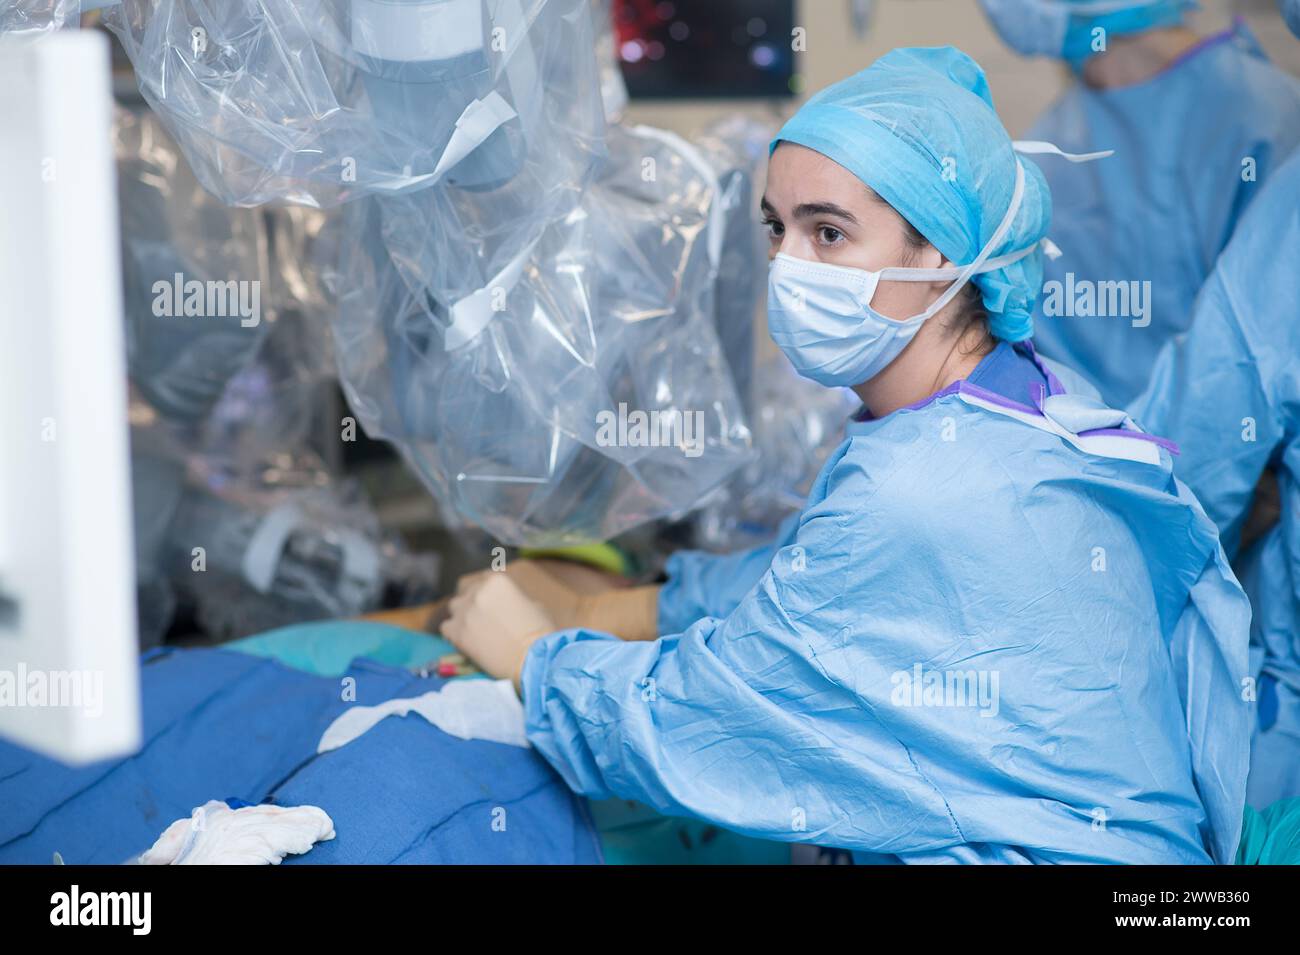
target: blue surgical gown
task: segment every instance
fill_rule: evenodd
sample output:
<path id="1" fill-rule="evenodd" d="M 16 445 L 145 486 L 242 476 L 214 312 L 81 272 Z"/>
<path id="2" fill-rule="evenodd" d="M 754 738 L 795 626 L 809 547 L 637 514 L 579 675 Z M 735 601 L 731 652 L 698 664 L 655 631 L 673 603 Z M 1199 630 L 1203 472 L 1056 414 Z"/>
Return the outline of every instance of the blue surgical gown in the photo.
<path id="1" fill-rule="evenodd" d="M 1073 287 L 1076 301 L 1085 282 L 1150 282 L 1144 317 L 1130 303 L 1128 316 L 1046 315 L 1050 296 L 1041 294 L 1035 310 L 1035 342 L 1043 354 L 1063 362 L 1096 384 L 1108 401 L 1119 406 L 1130 401 L 1145 387 L 1162 344 L 1189 326 L 1194 299 L 1242 215 L 1272 172 L 1300 142 L 1300 81 L 1268 63 L 1244 25 L 1206 42 L 1150 81 L 1121 89 L 1097 90 L 1076 83 L 1029 132 L 1026 138 L 1047 140 L 1072 153 L 1114 148 L 1114 156 L 1087 164 L 1042 162 L 1054 202 L 1050 235 L 1064 254 L 1045 263 L 1044 283 L 1061 282 L 1063 293 Z"/>
<path id="2" fill-rule="evenodd" d="M 1276 470 L 1281 500 L 1281 521 L 1236 561 L 1256 612 L 1251 638 L 1258 666 L 1259 725 L 1254 738 L 1248 801 L 1261 811 L 1278 798 L 1300 796 L 1300 222 L 1300 154 L 1279 168 L 1241 223 L 1198 298 L 1190 331 L 1163 350 L 1148 388 L 1130 408 L 1140 423 L 1176 440 L 1183 450 L 1176 469 L 1220 528 L 1229 555 L 1236 553 L 1261 473 L 1270 465 Z"/>
<path id="3" fill-rule="evenodd" d="M 908 862 L 1199 862 L 1232 860 L 1240 831 L 1252 713 L 1237 691 L 1248 666 L 1249 605 L 1223 556 L 1213 524 L 1171 472 L 1169 453 L 1134 436 L 1070 435 L 1038 413 L 964 381 L 922 404 L 876 420 L 854 421 L 814 484 L 807 505 L 748 591 L 722 616 L 704 616 L 653 642 L 629 643 L 583 628 L 560 631 L 537 642 L 526 661 L 522 683 L 530 740 L 577 792 L 634 799 L 667 814 L 696 816 L 754 837 L 815 843 Z M 1114 446 L 1142 445 L 1151 456 L 1145 462 L 1112 456 Z M 1094 439 L 1112 442 L 1110 455 L 1090 449 Z M 737 566 L 751 568 L 763 558 L 751 552 Z"/>
<path id="4" fill-rule="evenodd" d="M 669 558 L 665 570 L 668 579 L 660 592 L 658 604 L 658 621 L 661 634 L 679 633 L 703 616 L 724 617 L 731 613 L 768 568 L 776 551 L 791 542 L 799 524 L 799 514 L 793 514 L 782 523 L 772 541 L 746 550 L 725 554 L 691 550 L 678 551 Z M 967 378 L 970 383 L 1022 403 L 1033 401 L 1026 388 L 1043 382 L 1043 377 L 1019 348 L 1001 341 L 978 365 Z"/>

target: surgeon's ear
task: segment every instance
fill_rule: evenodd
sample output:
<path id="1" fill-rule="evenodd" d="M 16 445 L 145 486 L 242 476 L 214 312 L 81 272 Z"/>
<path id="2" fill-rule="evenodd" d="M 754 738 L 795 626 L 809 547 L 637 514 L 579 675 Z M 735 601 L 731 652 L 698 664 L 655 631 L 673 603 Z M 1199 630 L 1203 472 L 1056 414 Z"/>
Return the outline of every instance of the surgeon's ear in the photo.
<path id="1" fill-rule="evenodd" d="M 900 214 L 898 218 L 902 225 L 905 245 L 905 265 L 915 268 L 932 269 L 944 267 L 948 264 L 942 253 Z"/>
<path id="2" fill-rule="evenodd" d="M 948 268 L 954 265 L 934 246 L 927 241 L 918 251 L 917 256 L 916 267 L 930 269 Z"/>

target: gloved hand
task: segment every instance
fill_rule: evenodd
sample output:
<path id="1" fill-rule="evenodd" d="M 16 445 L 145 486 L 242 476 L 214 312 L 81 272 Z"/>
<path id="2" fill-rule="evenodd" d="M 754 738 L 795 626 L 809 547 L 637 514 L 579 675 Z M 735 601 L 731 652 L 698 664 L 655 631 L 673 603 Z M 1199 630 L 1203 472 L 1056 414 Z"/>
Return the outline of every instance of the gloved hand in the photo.
<path id="1" fill-rule="evenodd" d="M 542 606 L 528 597 L 514 580 L 504 572 L 487 572 L 463 576 L 459 582 L 457 592 L 449 604 L 450 615 L 442 627 L 442 634 L 482 670 L 495 678 L 512 680 L 517 691 L 520 687 L 523 663 L 532 644 L 542 637 L 561 629 Z"/>
<path id="2" fill-rule="evenodd" d="M 616 577 L 593 568 L 551 560 L 520 559 L 511 561 L 502 570 L 484 570 L 465 575 L 462 579 L 483 577 L 493 574 L 505 574 L 515 581 L 528 597 L 543 607 L 559 629 L 577 626 L 580 597 L 585 594 L 600 592 L 615 586 Z M 450 614 L 449 602 L 444 601 L 427 620 L 426 627 L 432 632 L 438 633 Z"/>
<path id="3" fill-rule="evenodd" d="M 590 576 L 599 573 L 583 567 L 570 567 L 551 561 L 516 560 L 500 571 L 482 571 L 462 577 L 462 583 L 494 576 L 507 576 L 530 599 L 543 609 L 557 630 L 580 627 L 611 634 L 625 640 L 652 640 L 658 638 L 657 613 L 659 586 L 621 587 L 590 580 Z M 575 578 L 566 576 L 566 571 L 573 571 L 582 584 L 582 589 L 569 582 Z M 444 617 L 431 621 L 431 629 L 440 629 L 445 621 Z"/>
<path id="4" fill-rule="evenodd" d="M 213 800 L 194 810 L 191 817 L 177 820 L 168 827 L 151 848 L 139 857 L 138 863 L 148 865 L 208 865 L 217 864 L 244 865 L 279 864 L 285 855 L 306 853 L 317 843 L 335 838 L 332 820 L 322 809 L 313 806 L 283 807 L 268 805 L 247 806 L 232 810 L 225 802 Z"/>

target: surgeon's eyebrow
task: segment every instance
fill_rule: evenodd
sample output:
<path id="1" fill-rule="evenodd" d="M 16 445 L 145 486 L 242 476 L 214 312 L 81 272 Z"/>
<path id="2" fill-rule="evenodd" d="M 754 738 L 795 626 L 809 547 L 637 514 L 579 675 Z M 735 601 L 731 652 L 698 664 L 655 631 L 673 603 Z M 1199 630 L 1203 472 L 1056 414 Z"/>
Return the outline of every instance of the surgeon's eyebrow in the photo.
<path id="1" fill-rule="evenodd" d="M 850 223 L 857 224 L 858 220 L 850 211 L 833 203 L 825 201 L 808 203 L 801 203 L 794 208 L 793 215 L 796 220 L 822 215 L 828 215 L 842 219 Z M 759 204 L 763 213 L 775 215 L 776 211 L 764 196 Z"/>

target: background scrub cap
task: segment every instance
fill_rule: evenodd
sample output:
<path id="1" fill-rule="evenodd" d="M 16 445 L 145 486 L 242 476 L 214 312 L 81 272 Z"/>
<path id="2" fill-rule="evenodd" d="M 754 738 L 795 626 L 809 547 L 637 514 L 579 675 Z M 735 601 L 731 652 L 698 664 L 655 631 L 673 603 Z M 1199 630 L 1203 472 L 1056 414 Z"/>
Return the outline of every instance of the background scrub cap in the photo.
<path id="1" fill-rule="evenodd" d="M 1300 39 L 1300 0 L 1279 0 L 1279 7 L 1283 17 L 1291 31 Z"/>
<path id="2" fill-rule="evenodd" d="M 813 149 L 845 167 L 887 202 L 948 259 L 959 266 L 971 263 L 996 230 L 1011 203 L 1018 160 L 1024 167 L 1024 195 L 1012 226 L 990 258 L 1033 246 L 1044 237 L 1051 217 L 1050 193 L 1042 173 L 1032 161 L 1019 160 L 995 111 L 983 70 L 972 58 L 952 47 L 897 49 L 877 60 L 872 66 L 815 94 L 780 130 L 769 150 L 784 140 Z M 971 277 L 982 296 L 994 337 L 1015 342 L 1032 336 L 1032 309 L 1042 283 L 1042 251 L 1037 250 L 1005 268 Z"/>
<path id="3" fill-rule="evenodd" d="M 1181 24 L 1185 12 L 1200 5 L 1194 0 L 980 0 L 994 27 L 1008 45 L 1025 55 L 1045 55 L 1061 57 L 1077 64 L 1093 54 L 1093 29 L 1102 28 L 1107 37 L 1138 33 L 1155 28 Z"/>

